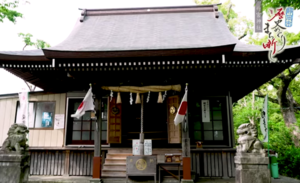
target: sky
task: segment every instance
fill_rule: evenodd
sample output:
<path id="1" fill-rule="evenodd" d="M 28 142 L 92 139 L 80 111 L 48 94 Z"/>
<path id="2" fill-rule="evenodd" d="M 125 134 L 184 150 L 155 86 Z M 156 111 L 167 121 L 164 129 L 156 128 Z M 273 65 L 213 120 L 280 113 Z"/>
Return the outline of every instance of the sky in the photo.
<path id="1" fill-rule="evenodd" d="M 33 35 L 33 42 L 37 39 L 41 39 L 47 42 L 52 46 L 60 43 L 68 36 L 79 17 L 81 12 L 78 8 L 91 8 L 95 9 L 102 8 L 140 7 L 172 6 L 185 5 L 195 5 L 194 0 L 112 0 L 43 0 L 20 0 L 20 5 L 16 10 L 23 14 L 23 18 L 18 18 L 16 23 L 14 24 L 6 20 L 2 24 L 0 21 L 0 51 L 10 51 L 21 50 L 25 46 L 20 37 L 18 37 L 18 33 L 29 33 Z M 4 70 L 0 68 L 0 94 L 15 93 L 19 92 L 22 90 L 29 90 L 25 82 Z M 232 9 L 241 16 L 245 16 L 254 21 L 254 5 L 253 7 L 254 0 L 231 0 L 235 5 Z M 288 31 L 296 32 L 300 32 L 300 24 L 295 24 L 296 21 L 300 22 L 300 13 L 295 11 L 293 26 L 292 28 L 288 28 Z M 33 47 L 26 47 L 27 50 L 36 48 Z M 264 16 L 264 22 L 266 22 L 266 16 Z M 221 2 L 225 2 L 225 0 L 221 0 Z M 264 33 L 260 33 L 261 36 Z M 42 90 L 38 88 L 37 90 Z"/>

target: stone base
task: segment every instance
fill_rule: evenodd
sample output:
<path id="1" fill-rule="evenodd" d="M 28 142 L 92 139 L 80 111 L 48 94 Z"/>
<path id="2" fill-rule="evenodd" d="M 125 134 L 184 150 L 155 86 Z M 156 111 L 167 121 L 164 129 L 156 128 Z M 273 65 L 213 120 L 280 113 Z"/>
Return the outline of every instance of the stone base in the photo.
<path id="1" fill-rule="evenodd" d="M 8 154 L 1 152 L 0 155 L 0 172 L 1 182 L 5 182 L 10 183 L 8 182 L 14 183 L 28 182 L 29 170 L 29 157 L 28 155 L 14 154 Z"/>
<path id="2" fill-rule="evenodd" d="M 103 183 L 102 179 L 92 178 L 94 179 L 90 179 L 90 183 Z"/>
<path id="3" fill-rule="evenodd" d="M 188 180 L 184 179 L 181 179 L 181 183 L 194 183 L 194 181 L 192 179 Z"/>
<path id="4" fill-rule="evenodd" d="M 271 181 L 270 170 L 268 169 L 269 159 L 268 157 L 265 157 L 265 154 L 257 153 L 237 153 L 235 157 L 234 156 L 236 167 L 236 178 L 235 176 L 236 183 L 270 183 Z"/>

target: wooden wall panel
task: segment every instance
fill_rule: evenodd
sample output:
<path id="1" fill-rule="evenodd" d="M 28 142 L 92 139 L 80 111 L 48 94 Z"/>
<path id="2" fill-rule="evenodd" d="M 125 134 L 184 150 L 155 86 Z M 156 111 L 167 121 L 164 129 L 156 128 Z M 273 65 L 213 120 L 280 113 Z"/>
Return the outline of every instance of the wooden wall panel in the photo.
<path id="1" fill-rule="evenodd" d="M 192 171 L 196 172 L 200 177 L 221 177 L 226 178 L 231 177 L 235 177 L 235 170 L 234 157 L 235 153 L 233 149 L 233 151 L 224 151 L 220 150 L 220 151 L 207 152 L 203 151 L 197 152 L 192 152 L 191 155 L 191 159 Z"/>
<path id="2" fill-rule="evenodd" d="M 57 114 L 67 114 L 65 113 L 66 107 L 66 94 L 60 94 L 55 96 L 55 100 L 56 100 L 58 105 L 57 110 Z M 60 129 L 58 130 L 57 131 L 57 142 L 56 146 L 62 147 L 64 142 L 64 129 Z M 66 115 L 65 117 L 65 123 L 66 121 Z"/>
<path id="3" fill-rule="evenodd" d="M 0 138 L 1 146 L 7 136 L 7 129 L 6 132 L 4 128 L 5 122 L 5 106 L 7 102 L 7 100 L 1 100 L 0 103 L 0 133 L 1 131 L 0 136 Z"/>
<path id="4" fill-rule="evenodd" d="M 179 98 L 179 96 L 175 95 L 177 96 L 172 96 L 168 97 L 167 102 L 167 106 L 168 116 L 167 114 L 168 122 L 168 141 L 170 144 L 177 143 L 181 143 L 181 124 L 175 126 L 174 121 L 177 111 L 179 108 L 180 103 Z M 174 108 L 175 106 L 176 112 L 173 114 L 170 113 L 170 109 L 173 105 Z"/>
<path id="5" fill-rule="evenodd" d="M 29 133 L 29 146 L 36 147 L 62 147 L 64 140 L 64 129 L 56 130 L 45 130 L 31 129 Z M 13 123 L 15 123 L 16 109 L 18 98 L 19 97 L 7 98 L 0 99 L 0 147 L 5 139 L 6 139 L 8 130 Z M 29 96 L 29 101 L 56 101 L 55 114 L 65 114 L 66 104 L 66 93 L 56 94 L 32 95 Z"/>
<path id="6" fill-rule="evenodd" d="M 9 98 L 1 100 L 0 107 L 0 129 L 0 147 L 2 144 L 7 137 L 7 133 L 10 127 L 14 122 L 15 118 L 15 114 L 14 110 L 16 109 L 16 99 L 12 98 Z"/>

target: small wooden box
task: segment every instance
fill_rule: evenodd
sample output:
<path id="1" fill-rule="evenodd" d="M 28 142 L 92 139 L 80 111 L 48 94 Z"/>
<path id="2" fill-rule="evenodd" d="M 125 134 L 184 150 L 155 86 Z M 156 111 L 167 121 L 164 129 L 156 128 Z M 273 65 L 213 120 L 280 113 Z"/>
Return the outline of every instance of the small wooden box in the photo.
<path id="1" fill-rule="evenodd" d="M 196 144 L 196 148 L 202 148 L 203 142 L 201 141 L 197 141 Z"/>
<path id="2" fill-rule="evenodd" d="M 173 156 L 173 154 L 165 154 L 165 162 L 172 162 Z"/>
<path id="3" fill-rule="evenodd" d="M 175 159 L 175 162 L 179 162 L 180 163 L 181 162 L 180 157 L 182 155 L 174 155 Z"/>

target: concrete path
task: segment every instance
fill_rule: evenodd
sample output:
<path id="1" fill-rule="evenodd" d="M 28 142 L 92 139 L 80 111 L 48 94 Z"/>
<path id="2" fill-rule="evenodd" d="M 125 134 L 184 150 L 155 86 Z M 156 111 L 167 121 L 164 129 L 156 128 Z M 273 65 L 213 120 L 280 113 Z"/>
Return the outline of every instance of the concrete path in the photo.
<path id="1" fill-rule="evenodd" d="M 67 177 L 59 176 L 30 176 L 29 179 L 29 183 L 89 183 L 90 178 L 92 177 L 78 176 L 71 176 Z M 236 179 L 232 178 L 227 179 L 213 178 L 200 178 L 195 182 L 198 183 L 234 183 Z M 300 180 L 294 179 L 288 177 L 280 176 L 279 179 L 272 179 L 271 183 L 300 183 Z M 106 179 L 103 179 L 104 183 L 125 183 L 125 178 L 105 178 Z M 149 180 L 137 179 L 128 181 L 130 183 L 154 183 L 154 181 L 150 179 Z M 162 183 L 178 183 L 178 180 L 172 179 L 171 178 L 163 181 Z"/>

